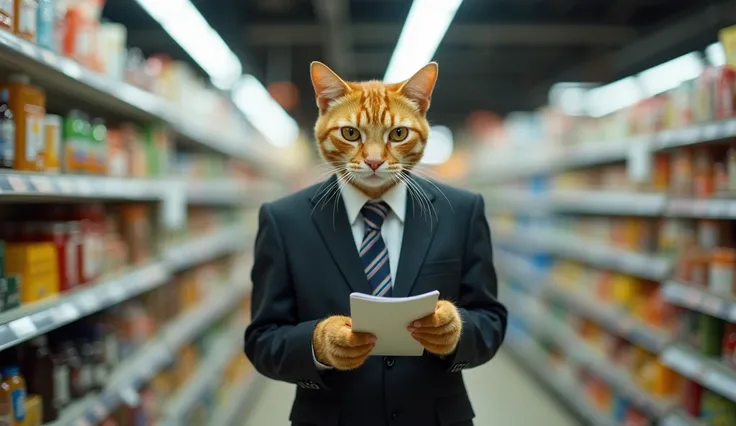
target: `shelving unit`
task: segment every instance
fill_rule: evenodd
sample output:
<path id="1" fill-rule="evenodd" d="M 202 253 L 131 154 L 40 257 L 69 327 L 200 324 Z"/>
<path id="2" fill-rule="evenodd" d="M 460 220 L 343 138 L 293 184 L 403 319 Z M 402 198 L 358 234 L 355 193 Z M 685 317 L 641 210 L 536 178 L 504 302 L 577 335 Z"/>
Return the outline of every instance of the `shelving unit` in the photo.
<path id="1" fill-rule="evenodd" d="M 10 74 L 21 73 L 46 94 L 46 111 L 66 117 L 71 110 L 89 111 L 113 126 L 128 153 L 126 167 L 73 173 L 14 170 L 0 170 L 0 202 L 4 205 L 1 223 L 13 215 L 20 224 L 52 221 L 42 214 L 47 207 L 75 210 L 81 206 L 102 206 L 104 218 L 94 218 L 98 240 L 87 241 L 89 229 L 83 228 L 79 256 L 86 255 L 85 243 L 98 255 L 105 272 L 70 289 L 60 288 L 56 294 L 0 312 L 0 355 L 6 364 L 16 351 L 26 351 L 39 335 L 72 341 L 81 356 L 82 343 L 74 327 L 87 327 L 89 321 L 117 323 L 126 315 L 138 316 L 136 326 L 147 330 L 153 322 L 157 331 L 142 344 L 126 334 L 125 327 L 116 328 L 112 334 L 134 348 L 123 350 L 102 389 L 74 399 L 49 426 L 95 426 L 134 410 L 140 418 L 148 389 L 182 362 L 184 350 L 197 366 L 157 403 L 166 411 L 146 422 L 163 425 L 189 424 L 189 409 L 206 396 L 219 404 L 213 424 L 220 426 L 232 425 L 259 382 L 241 353 L 251 287 L 248 279 L 249 255 L 255 235 L 257 207 L 265 200 L 282 194 L 288 187 L 289 171 L 283 169 L 261 135 L 239 115 L 220 120 L 201 119 L 198 109 L 158 88 L 159 95 L 127 82 L 100 74 L 68 57 L 47 50 L 0 29 L 0 83 Z M 251 372 L 243 381 L 229 383 L 232 392 L 216 401 L 213 396 L 226 381 L 225 367 Z M 206 352 L 196 346 L 216 333 L 223 322 L 237 315 L 239 319 L 216 341 L 217 350 Z M 180 314 L 171 317 L 151 308 L 163 292 L 169 297 L 164 306 Z M 165 143 L 149 135 L 145 147 L 141 130 L 160 126 L 165 132 Z M 91 221 L 87 216 L 59 219 L 55 215 L 53 221 Z M 80 260 L 79 271 L 86 271 L 87 264 Z M 21 211 L 35 213 L 26 218 Z M 135 136 L 126 134 L 129 125 Z M 106 342 L 105 357 L 111 351 Z M 57 252 L 55 261 L 64 262 Z M 143 210 L 124 209 L 144 206 Z M 217 114 L 223 105 L 212 109 Z"/>
<path id="2" fill-rule="evenodd" d="M 593 405 L 568 404 L 586 424 L 630 424 L 704 426 L 718 419 L 736 419 L 736 375 L 733 348 L 736 343 L 736 287 L 727 276 L 736 269 L 727 256 L 736 249 L 732 226 L 736 216 L 736 144 L 736 118 L 728 109 L 729 95 L 707 91 L 729 68 L 711 68 L 693 81 L 604 117 L 559 117 L 553 108 L 508 120 L 477 153 L 465 184 L 484 195 L 494 243 L 494 259 L 502 284 L 502 297 L 510 312 L 507 346 L 533 373 L 550 372 L 551 378 L 540 378 L 562 401 L 595 400 Z M 557 370 L 564 371 L 571 385 L 557 385 Z M 507 135 L 536 135 L 527 140 L 510 140 Z M 725 275 L 721 288 L 716 282 L 721 270 Z"/>

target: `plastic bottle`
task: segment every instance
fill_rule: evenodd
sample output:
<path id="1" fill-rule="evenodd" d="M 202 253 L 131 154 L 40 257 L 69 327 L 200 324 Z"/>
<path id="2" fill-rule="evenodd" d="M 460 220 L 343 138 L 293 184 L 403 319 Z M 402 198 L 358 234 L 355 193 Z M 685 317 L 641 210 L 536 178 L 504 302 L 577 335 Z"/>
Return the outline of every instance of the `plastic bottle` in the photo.
<path id="1" fill-rule="evenodd" d="M 61 164 L 60 160 L 61 156 L 61 135 L 62 119 L 59 115 L 47 114 L 44 118 L 44 171 L 48 173 L 56 173 L 60 172 Z"/>
<path id="2" fill-rule="evenodd" d="M 41 89 L 30 84 L 30 78 L 23 74 L 16 74 L 9 77 L 9 83 L 4 85 L 0 89 L 9 89 L 9 104 L 14 114 L 16 132 L 15 137 L 15 152 L 14 169 L 28 171 L 39 171 L 43 169 L 42 164 L 44 147 L 43 132 L 43 118 L 45 114 L 45 94 Z"/>
<path id="3" fill-rule="evenodd" d="M 11 396 L 13 416 L 13 426 L 24 426 L 26 414 L 25 415 L 26 384 L 24 378 L 21 376 L 19 367 L 15 366 L 9 366 L 2 369 L 3 382 L 8 384 Z"/>
<path id="4" fill-rule="evenodd" d="M 55 29 L 55 19 L 56 15 L 55 0 L 38 0 L 37 17 L 37 44 L 44 48 L 52 51 L 56 51 Z"/>
<path id="5" fill-rule="evenodd" d="M 97 118 L 92 121 L 91 128 L 90 151 L 89 172 L 92 174 L 105 174 L 106 167 L 107 149 L 106 137 L 107 131 L 104 120 Z"/>
<path id="6" fill-rule="evenodd" d="M 12 169 L 14 165 L 15 153 L 16 128 L 14 115 L 10 107 L 10 93 L 8 89 L 0 89 L 0 168 L 7 169 Z"/>
<path id="7" fill-rule="evenodd" d="M 63 140 L 62 169 L 68 173 L 84 173 L 87 168 L 89 144 L 90 125 L 86 115 L 77 110 L 71 110 L 64 120 L 63 129 Z"/>
<path id="8" fill-rule="evenodd" d="M 13 408 L 11 390 L 10 385 L 4 381 L 0 381 L 0 426 L 13 426 L 14 422 L 13 417 Z"/>

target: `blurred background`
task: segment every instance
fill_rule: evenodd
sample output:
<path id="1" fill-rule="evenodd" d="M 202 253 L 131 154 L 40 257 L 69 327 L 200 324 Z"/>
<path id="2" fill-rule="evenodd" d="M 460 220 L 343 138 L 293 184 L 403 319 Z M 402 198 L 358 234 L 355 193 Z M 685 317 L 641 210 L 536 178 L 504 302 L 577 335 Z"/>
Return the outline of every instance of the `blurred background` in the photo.
<path id="1" fill-rule="evenodd" d="M 429 115 L 433 128 L 422 168 L 434 178 L 483 193 L 492 230 L 502 300 L 510 310 L 509 329 L 503 351 L 488 365 L 465 372 L 479 425 L 601 425 L 736 426 L 736 143 L 736 1 L 698 0 L 0 0 L 0 422 L 11 418 L 15 425 L 142 425 L 286 426 L 294 387 L 260 379 L 242 354 L 242 333 L 249 320 L 250 269 L 257 211 L 260 204 L 317 182 L 323 170 L 310 133 L 317 114 L 308 68 L 312 60 L 324 61 L 346 79 L 401 81 L 432 59 L 439 62 L 441 71 Z"/>

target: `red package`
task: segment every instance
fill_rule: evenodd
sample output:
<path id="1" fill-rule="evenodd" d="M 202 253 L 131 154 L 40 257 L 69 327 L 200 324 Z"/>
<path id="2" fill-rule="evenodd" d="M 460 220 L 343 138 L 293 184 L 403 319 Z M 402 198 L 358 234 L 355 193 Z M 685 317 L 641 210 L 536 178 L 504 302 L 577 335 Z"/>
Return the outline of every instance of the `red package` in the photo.
<path id="1" fill-rule="evenodd" d="M 703 387 L 697 382 L 690 380 L 686 380 L 683 387 L 681 402 L 682 406 L 687 413 L 692 416 L 697 418 L 700 414 L 701 404 L 703 392 Z"/>
<path id="2" fill-rule="evenodd" d="M 722 355 L 723 363 L 736 370 L 736 323 L 726 323 L 723 338 Z"/>

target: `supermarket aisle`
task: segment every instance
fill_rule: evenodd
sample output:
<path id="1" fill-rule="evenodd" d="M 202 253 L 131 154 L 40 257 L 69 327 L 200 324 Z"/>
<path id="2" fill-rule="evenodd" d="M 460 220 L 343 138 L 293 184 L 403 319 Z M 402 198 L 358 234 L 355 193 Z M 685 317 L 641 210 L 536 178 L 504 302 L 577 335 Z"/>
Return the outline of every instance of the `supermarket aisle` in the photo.
<path id="1" fill-rule="evenodd" d="M 466 378 L 477 417 L 475 422 L 476 426 L 517 426 L 535 425 L 556 426 L 575 426 L 579 424 L 541 389 L 538 384 L 522 371 L 506 352 L 502 352 L 490 363 L 477 369 L 466 372 Z M 288 415 L 295 388 L 285 384 L 269 381 L 253 405 L 254 409 L 244 426 L 288 426 Z"/>

